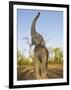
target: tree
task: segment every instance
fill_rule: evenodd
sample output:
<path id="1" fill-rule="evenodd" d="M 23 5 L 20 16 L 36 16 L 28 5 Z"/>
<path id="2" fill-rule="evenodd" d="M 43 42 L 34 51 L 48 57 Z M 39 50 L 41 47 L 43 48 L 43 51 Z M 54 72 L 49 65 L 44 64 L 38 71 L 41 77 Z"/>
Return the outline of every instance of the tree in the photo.
<path id="1" fill-rule="evenodd" d="M 54 61 L 57 62 L 62 62 L 63 60 L 63 51 L 59 48 L 54 48 L 54 50 L 53 50 L 55 54 L 54 57 Z"/>
<path id="2" fill-rule="evenodd" d="M 54 52 L 52 47 L 50 47 L 48 48 L 49 54 L 49 60 L 52 60 L 50 61 L 54 60 Z"/>

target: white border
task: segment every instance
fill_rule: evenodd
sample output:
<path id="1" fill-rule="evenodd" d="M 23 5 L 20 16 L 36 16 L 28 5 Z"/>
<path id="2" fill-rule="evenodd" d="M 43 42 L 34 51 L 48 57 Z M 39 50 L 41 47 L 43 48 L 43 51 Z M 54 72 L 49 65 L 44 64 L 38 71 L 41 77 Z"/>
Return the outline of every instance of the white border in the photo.
<path id="1" fill-rule="evenodd" d="M 13 6 L 14 10 L 14 13 L 13 17 L 14 15 L 13 22 L 13 26 L 14 24 L 13 31 L 14 39 L 13 43 L 14 41 L 13 55 L 14 56 L 13 59 L 13 63 L 14 67 L 13 72 L 13 78 L 14 76 L 13 81 L 14 85 L 24 85 L 28 84 L 26 85 L 35 84 L 50 83 L 57 83 L 66 82 L 67 80 L 67 56 L 66 51 L 67 53 L 66 49 L 67 51 L 67 43 L 66 45 L 67 41 L 67 20 L 66 22 L 67 18 L 66 13 L 67 13 L 67 9 L 65 8 L 63 8 L 59 7 L 61 8 L 57 7 L 49 7 L 35 6 L 20 5 L 15 5 Z M 17 11 L 16 10 L 18 9 L 27 9 L 42 10 L 50 10 L 63 11 L 64 12 L 63 15 L 63 24 L 64 22 L 63 26 L 63 30 L 64 36 L 63 34 L 64 38 L 63 36 L 64 44 L 64 68 L 63 66 L 64 72 L 64 76 L 63 77 L 65 78 L 61 79 L 55 79 L 41 80 L 27 80 L 23 81 L 25 80 L 21 81 L 17 81 Z"/>

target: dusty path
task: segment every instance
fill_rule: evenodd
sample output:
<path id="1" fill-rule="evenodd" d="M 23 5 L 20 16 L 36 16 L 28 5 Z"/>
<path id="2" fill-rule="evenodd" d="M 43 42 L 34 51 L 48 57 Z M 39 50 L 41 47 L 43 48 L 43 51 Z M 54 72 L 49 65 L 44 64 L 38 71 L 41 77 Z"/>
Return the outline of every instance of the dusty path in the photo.
<path id="1" fill-rule="evenodd" d="M 24 67 L 23 65 L 20 69 L 18 66 L 18 77 L 17 75 L 18 80 L 32 80 L 36 79 L 35 76 L 34 72 L 34 68 L 30 66 L 28 67 L 26 64 Z M 61 65 L 57 64 L 55 65 L 48 65 L 48 79 L 54 79 L 59 78 L 63 78 L 63 65 L 59 64 Z"/>

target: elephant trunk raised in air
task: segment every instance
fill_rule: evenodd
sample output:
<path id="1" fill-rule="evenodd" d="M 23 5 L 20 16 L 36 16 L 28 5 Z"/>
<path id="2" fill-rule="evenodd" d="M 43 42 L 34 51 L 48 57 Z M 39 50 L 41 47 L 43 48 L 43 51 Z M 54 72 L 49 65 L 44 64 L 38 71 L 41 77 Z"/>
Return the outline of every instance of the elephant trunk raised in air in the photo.
<path id="1" fill-rule="evenodd" d="M 32 41 L 32 45 L 41 46 L 45 46 L 45 42 L 42 36 L 43 35 L 41 35 L 37 32 L 36 31 L 35 27 L 37 19 L 38 19 L 40 15 L 39 11 L 38 14 L 34 19 L 31 26 L 31 33 Z"/>

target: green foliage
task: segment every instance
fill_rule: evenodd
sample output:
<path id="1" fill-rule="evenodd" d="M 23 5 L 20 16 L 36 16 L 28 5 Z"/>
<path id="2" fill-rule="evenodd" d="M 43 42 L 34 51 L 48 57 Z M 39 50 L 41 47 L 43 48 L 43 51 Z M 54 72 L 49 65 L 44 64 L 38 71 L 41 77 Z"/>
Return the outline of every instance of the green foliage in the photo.
<path id="1" fill-rule="evenodd" d="M 54 61 L 57 62 L 63 62 L 63 53 L 61 49 L 59 48 L 54 48 L 54 54 L 55 52 Z"/>
<path id="2" fill-rule="evenodd" d="M 49 58 L 48 60 L 48 64 L 61 63 L 63 63 L 63 53 L 61 49 L 59 48 L 49 48 L 52 50 L 50 51 L 54 53 L 54 60 L 53 58 Z M 20 52 L 22 51 L 18 51 L 17 54 L 17 64 L 21 66 L 22 65 L 35 65 L 33 63 L 34 55 L 30 55 L 32 56 L 30 58 L 26 58 L 23 53 Z"/>
<path id="3" fill-rule="evenodd" d="M 17 64 L 21 66 L 22 65 L 32 65 L 33 61 L 30 61 L 30 58 L 27 58 L 23 55 L 25 54 L 22 54 L 19 50 L 17 53 Z"/>
<path id="4" fill-rule="evenodd" d="M 57 63 L 63 63 L 63 51 L 59 48 L 49 48 L 51 52 L 54 56 L 53 58 L 49 58 L 48 63 L 52 64 Z"/>

